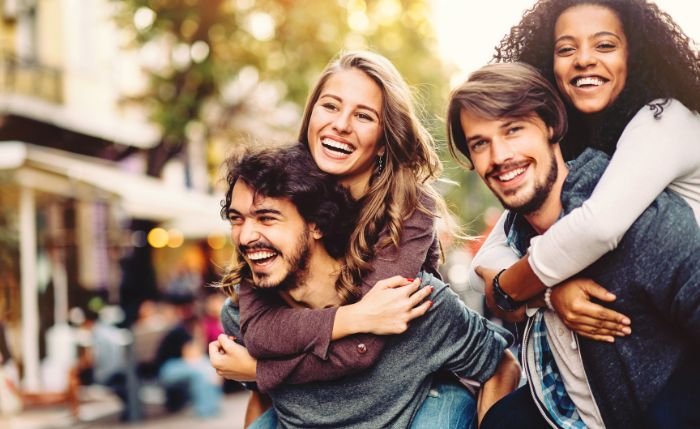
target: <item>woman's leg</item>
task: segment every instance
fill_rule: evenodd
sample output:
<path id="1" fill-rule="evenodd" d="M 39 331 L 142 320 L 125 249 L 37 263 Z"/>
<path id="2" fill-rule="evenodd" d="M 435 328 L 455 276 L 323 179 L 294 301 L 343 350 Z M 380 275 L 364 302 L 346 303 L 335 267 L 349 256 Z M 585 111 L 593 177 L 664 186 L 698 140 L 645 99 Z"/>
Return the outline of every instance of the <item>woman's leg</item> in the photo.
<path id="1" fill-rule="evenodd" d="M 476 415 L 476 399 L 467 389 L 456 381 L 434 380 L 429 392 L 411 423 L 410 428 L 415 429 L 440 428 L 449 429 L 464 429 L 469 428 Z"/>

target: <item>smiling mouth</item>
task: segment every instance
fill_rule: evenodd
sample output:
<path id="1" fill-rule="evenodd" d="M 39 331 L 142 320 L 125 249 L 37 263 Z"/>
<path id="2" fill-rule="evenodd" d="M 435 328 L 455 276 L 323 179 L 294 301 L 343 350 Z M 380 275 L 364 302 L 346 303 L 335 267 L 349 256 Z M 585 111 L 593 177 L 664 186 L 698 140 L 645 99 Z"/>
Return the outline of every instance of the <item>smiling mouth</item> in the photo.
<path id="1" fill-rule="evenodd" d="M 594 76 L 588 76 L 586 77 L 579 77 L 575 78 L 570 81 L 572 85 L 578 88 L 587 88 L 598 87 L 602 85 L 608 81 L 600 77 Z"/>
<path id="2" fill-rule="evenodd" d="M 278 253 L 272 250 L 266 250 L 257 250 L 246 252 L 246 257 L 252 264 L 260 266 L 268 265 L 271 262 L 278 256 Z"/>
<path id="3" fill-rule="evenodd" d="M 510 170 L 506 172 L 495 174 L 491 174 L 491 177 L 502 183 L 507 183 L 515 179 L 525 173 L 528 167 L 524 166 L 526 167 L 521 167 Z"/>
<path id="4" fill-rule="evenodd" d="M 322 146 L 327 149 L 331 151 L 339 153 L 339 154 L 348 155 L 352 154 L 355 150 L 353 146 L 349 144 L 336 141 L 329 138 L 324 138 L 321 142 Z"/>

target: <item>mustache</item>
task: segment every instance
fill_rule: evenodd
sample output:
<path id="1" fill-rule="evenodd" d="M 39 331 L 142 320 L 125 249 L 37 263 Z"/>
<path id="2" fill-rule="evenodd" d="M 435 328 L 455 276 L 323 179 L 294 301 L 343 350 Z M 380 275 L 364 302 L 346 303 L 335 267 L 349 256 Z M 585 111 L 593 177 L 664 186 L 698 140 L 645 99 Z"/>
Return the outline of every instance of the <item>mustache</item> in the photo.
<path id="1" fill-rule="evenodd" d="M 499 174 L 503 171 L 506 171 L 522 167 L 525 167 L 528 163 L 525 161 L 520 161 L 516 162 L 509 162 L 495 165 L 486 172 L 486 177 Z"/>
<path id="2" fill-rule="evenodd" d="M 260 240 L 255 243 L 251 245 L 239 245 L 238 248 L 241 255 L 245 255 L 248 252 L 256 250 L 271 250 L 276 253 L 281 254 L 281 252 L 274 246 L 270 243 L 265 240 Z"/>

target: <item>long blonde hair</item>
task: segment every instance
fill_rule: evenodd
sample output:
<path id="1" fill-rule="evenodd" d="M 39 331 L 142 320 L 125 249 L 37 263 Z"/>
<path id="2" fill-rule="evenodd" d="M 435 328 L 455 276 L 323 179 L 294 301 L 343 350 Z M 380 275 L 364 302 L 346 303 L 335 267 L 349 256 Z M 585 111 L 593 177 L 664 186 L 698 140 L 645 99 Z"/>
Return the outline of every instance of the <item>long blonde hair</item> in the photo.
<path id="1" fill-rule="evenodd" d="M 404 221 L 417 209 L 434 216 L 420 201 L 422 193 L 435 202 L 436 213 L 448 220 L 449 215 L 444 199 L 430 184 L 442 174 L 442 164 L 437 155 L 433 138 L 421 123 L 416 113 L 411 92 L 406 82 L 392 63 L 380 54 L 368 51 L 343 52 L 326 67 L 308 98 L 299 134 L 299 141 L 308 146 L 308 130 L 313 109 L 325 84 L 332 75 L 340 71 L 354 69 L 362 71 L 380 87 L 383 96 L 382 137 L 377 147 L 385 147 L 383 171 L 376 168 L 368 191 L 361 201 L 362 205 L 355 230 L 351 235 L 347 253 L 345 257 L 345 268 L 341 274 L 337 287 L 339 293 L 346 302 L 351 302 L 362 297 L 358 286 L 362 277 L 370 268 L 375 246 L 399 246 Z M 389 234 L 380 240 L 379 234 L 385 226 Z"/>

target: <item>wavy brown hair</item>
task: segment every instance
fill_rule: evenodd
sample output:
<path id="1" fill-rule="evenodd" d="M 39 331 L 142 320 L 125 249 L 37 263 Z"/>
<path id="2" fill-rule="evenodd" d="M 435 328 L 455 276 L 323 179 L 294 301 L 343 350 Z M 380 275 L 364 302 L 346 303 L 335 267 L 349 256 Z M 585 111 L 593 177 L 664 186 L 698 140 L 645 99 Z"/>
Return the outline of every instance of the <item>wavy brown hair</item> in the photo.
<path id="1" fill-rule="evenodd" d="M 342 275 L 355 284 L 359 284 L 363 275 L 370 269 L 375 246 L 399 246 L 404 221 L 417 209 L 433 216 L 421 203 L 420 198 L 425 195 L 435 203 L 437 213 L 449 223 L 450 217 L 443 198 L 430 184 L 442 174 L 442 165 L 437 155 L 433 138 L 418 118 L 409 86 L 392 63 L 381 55 L 368 51 L 354 51 L 339 54 L 324 70 L 308 98 L 298 139 L 308 147 L 308 130 L 313 109 L 328 79 L 339 71 L 356 69 L 364 73 L 378 85 L 383 95 L 382 118 L 382 138 L 377 147 L 386 147 L 385 166 L 382 172 L 376 170 L 367 193 L 360 201 L 361 209 L 356 227 L 351 236 L 346 259 L 346 268 Z M 385 227 L 388 235 L 380 240 L 380 234 Z M 358 287 L 353 293 L 355 299 L 360 297 L 360 291 Z"/>
<path id="2" fill-rule="evenodd" d="M 692 111 L 700 112 L 700 56 L 696 46 L 668 14 L 660 10 L 657 5 L 645 0 L 540 0 L 532 8 L 525 12 L 519 24 L 513 27 L 496 48 L 493 60 L 497 62 L 525 62 L 535 67 L 556 87 L 553 71 L 554 29 L 557 18 L 570 7 L 585 4 L 598 5 L 609 9 L 620 19 L 628 44 L 628 73 L 626 86 L 611 107 L 602 112 L 592 121 L 568 103 L 569 131 L 561 146 L 566 159 L 572 159 L 587 147 L 596 147 L 611 155 L 624 128 L 634 115 L 646 104 L 654 111 L 657 118 L 663 114 L 665 102 L 652 102 L 658 99 L 677 99 Z"/>
<path id="3" fill-rule="evenodd" d="M 526 118 L 536 115 L 553 131 L 550 143 L 559 143 L 566 133 L 567 121 L 565 107 L 555 88 L 535 68 L 523 63 L 503 63 L 487 65 L 473 72 L 466 81 L 452 91 L 449 98 L 447 116 L 447 134 L 449 151 L 456 161 L 473 170 L 473 165 L 469 151 L 467 139 L 461 123 L 461 115 L 464 111 L 486 119 L 493 120 L 505 118 Z M 459 154 L 463 155 L 467 160 L 462 159 Z"/>

